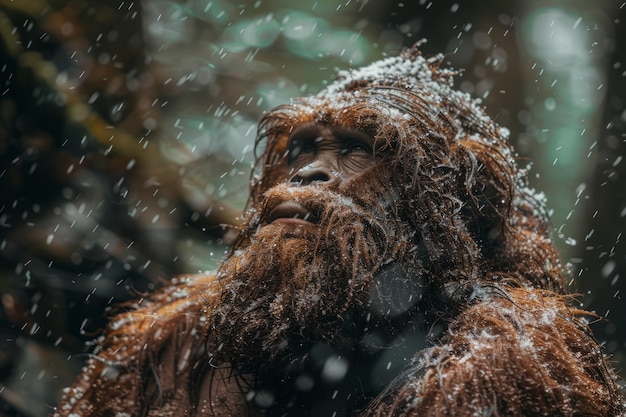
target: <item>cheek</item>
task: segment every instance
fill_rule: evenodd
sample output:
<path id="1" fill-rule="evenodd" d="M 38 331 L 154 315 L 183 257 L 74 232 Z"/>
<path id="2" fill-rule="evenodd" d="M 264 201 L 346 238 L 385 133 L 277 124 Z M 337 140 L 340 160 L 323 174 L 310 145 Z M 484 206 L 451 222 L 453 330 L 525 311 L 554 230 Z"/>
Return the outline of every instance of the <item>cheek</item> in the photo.
<path id="1" fill-rule="evenodd" d="M 257 196 L 254 202 L 260 197 L 271 188 L 279 184 L 284 183 L 293 175 L 292 173 L 293 169 L 288 166 L 284 160 L 267 168 L 262 173 L 262 175 L 255 178 L 253 187 L 251 191 L 251 195 Z"/>
<path id="2" fill-rule="evenodd" d="M 366 171 L 375 166 L 375 162 L 372 156 L 368 154 L 364 153 L 359 153 L 357 154 L 353 154 L 340 159 L 339 163 L 343 173 L 350 175 L 357 175 Z"/>
<path id="3" fill-rule="evenodd" d="M 393 201 L 397 201 L 396 197 L 397 193 L 393 185 L 391 178 L 391 174 L 386 170 L 384 166 L 377 165 L 373 165 L 359 173 L 352 175 L 341 191 L 362 202 L 365 207 L 389 207 L 389 203 Z"/>

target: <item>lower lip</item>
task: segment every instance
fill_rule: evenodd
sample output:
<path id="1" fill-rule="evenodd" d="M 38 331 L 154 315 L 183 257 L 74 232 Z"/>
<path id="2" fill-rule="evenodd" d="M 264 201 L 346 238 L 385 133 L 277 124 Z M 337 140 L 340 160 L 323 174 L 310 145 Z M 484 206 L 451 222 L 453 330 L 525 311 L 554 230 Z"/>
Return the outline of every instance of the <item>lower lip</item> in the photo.
<path id="1" fill-rule="evenodd" d="M 297 218 L 278 218 L 271 222 L 274 223 L 289 224 L 307 226 L 311 226 L 314 224 L 309 221 L 303 219 Z"/>

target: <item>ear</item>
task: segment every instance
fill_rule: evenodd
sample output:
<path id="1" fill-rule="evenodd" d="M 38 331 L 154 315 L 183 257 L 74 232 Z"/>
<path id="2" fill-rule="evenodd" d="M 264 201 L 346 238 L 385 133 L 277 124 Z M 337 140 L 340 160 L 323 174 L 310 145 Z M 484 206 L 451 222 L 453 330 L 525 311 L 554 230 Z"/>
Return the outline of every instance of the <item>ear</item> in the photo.
<path id="1" fill-rule="evenodd" d="M 451 150 L 462 174 L 458 178 L 457 188 L 465 203 L 461 213 L 469 232 L 481 250 L 489 274 L 508 276 L 521 283 L 525 282 L 535 287 L 547 289 L 560 293 L 565 292 L 566 279 L 561 268 L 558 254 L 550 238 L 550 223 L 543 204 L 525 184 L 525 172 L 518 169 L 510 147 L 506 141 L 475 140 L 471 136 L 456 140 Z"/>
<path id="2" fill-rule="evenodd" d="M 478 245 L 486 260 L 494 259 L 495 253 L 504 243 L 508 219 L 510 218 L 516 179 L 516 168 L 513 161 L 506 158 L 496 146 L 487 146 L 484 141 L 478 141 L 469 136 L 454 142 L 450 149 L 459 170 L 459 174 L 456 185 L 459 197 L 464 204 L 460 213 L 472 238 Z"/>

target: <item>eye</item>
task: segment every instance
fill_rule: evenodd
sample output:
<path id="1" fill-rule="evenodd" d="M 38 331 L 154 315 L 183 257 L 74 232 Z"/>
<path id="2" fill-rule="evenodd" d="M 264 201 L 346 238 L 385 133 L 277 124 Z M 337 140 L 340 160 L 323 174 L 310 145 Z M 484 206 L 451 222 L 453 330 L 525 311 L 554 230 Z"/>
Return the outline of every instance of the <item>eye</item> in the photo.
<path id="1" fill-rule="evenodd" d="M 317 150 L 317 141 L 313 138 L 311 139 L 293 138 L 289 144 L 288 153 L 287 157 L 289 162 L 292 162 L 297 159 L 303 156 L 316 154 Z"/>
<path id="2" fill-rule="evenodd" d="M 368 145 L 360 141 L 357 141 L 350 143 L 341 150 L 342 155 L 358 153 L 363 153 L 368 154 L 368 155 L 372 153 L 371 147 Z"/>
<path id="3" fill-rule="evenodd" d="M 317 147 L 312 143 L 304 143 L 301 145 L 300 152 L 302 154 L 312 154 L 316 153 L 317 149 Z"/>

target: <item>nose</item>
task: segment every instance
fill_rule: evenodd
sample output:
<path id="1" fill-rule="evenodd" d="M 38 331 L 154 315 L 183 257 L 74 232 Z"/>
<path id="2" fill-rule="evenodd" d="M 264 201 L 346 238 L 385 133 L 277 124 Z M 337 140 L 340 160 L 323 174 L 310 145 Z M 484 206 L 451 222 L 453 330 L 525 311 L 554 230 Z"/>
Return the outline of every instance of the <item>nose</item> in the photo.
<path id="1" fill-rule="evenodd" d="M 297 171 L 290 181 L 290 183 L 304 186 L 313 184 L 328 185 L 333 184 L 339 180 L 339 179 L 334 170 L 319 161 L 315 161 L 297 170 Z"/>

